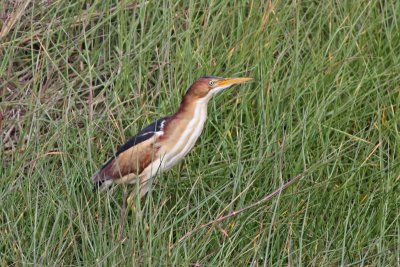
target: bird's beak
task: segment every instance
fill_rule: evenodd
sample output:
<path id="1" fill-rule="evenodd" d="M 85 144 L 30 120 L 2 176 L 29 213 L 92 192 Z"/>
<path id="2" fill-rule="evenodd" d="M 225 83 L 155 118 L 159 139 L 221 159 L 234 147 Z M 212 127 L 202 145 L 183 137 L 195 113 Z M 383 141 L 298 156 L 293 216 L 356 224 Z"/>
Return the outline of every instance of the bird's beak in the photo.
<path id="1" fill-rule="evenodd" d="M 218 86 L 230 86 L 235 84 L 239 84 L 251 81 L 254 79 L 249 77 L 244 77 L 242 78 L 227 78 L 218 82 Z"/>

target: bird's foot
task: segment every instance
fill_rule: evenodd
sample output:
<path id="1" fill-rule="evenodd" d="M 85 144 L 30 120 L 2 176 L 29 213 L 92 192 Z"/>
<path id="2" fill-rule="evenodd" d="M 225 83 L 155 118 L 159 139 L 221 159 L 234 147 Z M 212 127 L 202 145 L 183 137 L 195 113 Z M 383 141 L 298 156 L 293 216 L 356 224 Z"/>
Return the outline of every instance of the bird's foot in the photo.
<path id="1" fill-rule="evenodd" d="M 127 201 L 127 208 L 133 212 L 136 213 L 137 210 L 136 205 L 136 196 L 133 194 L 132 194 L 128 196 Z"/>

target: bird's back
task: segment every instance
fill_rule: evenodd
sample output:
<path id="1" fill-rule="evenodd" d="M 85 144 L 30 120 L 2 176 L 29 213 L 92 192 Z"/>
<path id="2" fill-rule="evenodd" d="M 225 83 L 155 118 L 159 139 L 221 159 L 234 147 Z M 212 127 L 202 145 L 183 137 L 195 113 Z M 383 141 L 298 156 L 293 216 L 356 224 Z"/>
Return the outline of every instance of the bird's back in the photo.
<path id="1" fill-rule="evenodd" d="M 117 180 L 124 176 L 132 173 L 139 174 L 149 165 L 157 152 L 159 148 L 155 145 L 159 139 L 163 134 L 163 130 L 168 117 L 167 117 L 157 120 L 140 131 L 127 142 L 119 148 L 115 154 L 97 173 L 93 175 L 92 179 L 97 186 L 102 186 L 104 182 Z"/>

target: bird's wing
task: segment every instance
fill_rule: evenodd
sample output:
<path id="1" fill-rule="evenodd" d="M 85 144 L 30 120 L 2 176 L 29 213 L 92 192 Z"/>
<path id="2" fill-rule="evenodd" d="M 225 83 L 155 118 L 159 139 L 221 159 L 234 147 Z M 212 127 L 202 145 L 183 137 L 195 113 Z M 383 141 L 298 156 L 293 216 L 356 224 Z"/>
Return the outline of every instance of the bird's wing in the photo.
<path id="1" fill-rule="evenodd" d="M 140 131 L 127 142 L 119 148 L 115 155 L 95 174 L 93 175 L 92 179 L 96 184 L 100 185 L 107 180 L 116 180 L 128 174 L 133 173 L 140 174 L 143 170 L 151 161 L 158 148 L 154 145 L 158 139 L 163 133 L 164 127 L 168 117 L 159 119 L 154 122 Z"/>

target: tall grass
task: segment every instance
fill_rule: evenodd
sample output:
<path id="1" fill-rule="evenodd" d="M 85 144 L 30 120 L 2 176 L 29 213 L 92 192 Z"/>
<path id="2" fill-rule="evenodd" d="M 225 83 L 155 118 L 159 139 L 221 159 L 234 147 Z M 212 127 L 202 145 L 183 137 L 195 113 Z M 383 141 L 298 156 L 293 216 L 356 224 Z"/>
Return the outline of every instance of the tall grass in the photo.
<path id="1" fill-rule="evenodd" d="M 394 266 L 400 264 L 400 175 L 399 95 L 400 71 L 400 2 L 391 1 L 121 1 L 5 1 L 0 6 L 0 88 L 1 92 L 0 187 L 0 265 L 91 265 L 260 266 L 326 266 L 345 265 Z M 120 210 L 124 191 L 132 190 L 133 186 L 118 186 L 107 193 L 93 193 L 89 177 L 129 137 L 153 120 L 176 110 L 185 91 L 196 78 L 205 75 L 230 76 L 253 76 L 257 82 L 225 91 L 210 102 L 208 122 L 196 146 L 180 165 L 158 177 L 137 212 L 126 215 L 122 242 L 117 239 Z M 305 169 L 310 169 L 304 178 L 265 204 L 194 233 L 180 244 L 177 240 L 186 233 L 216 218 L 257 201 Z"/>

